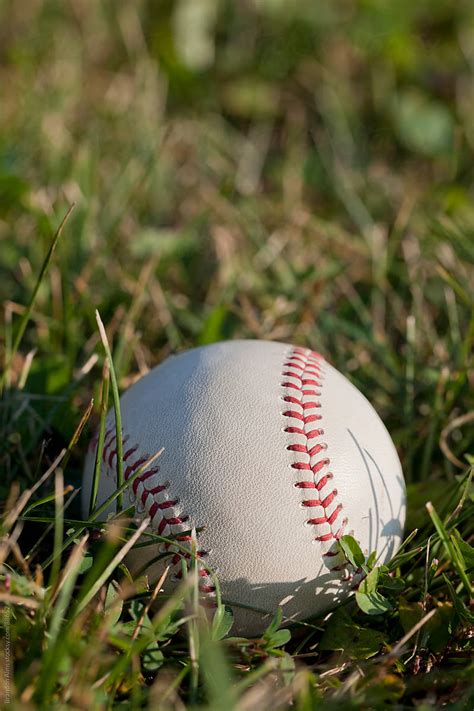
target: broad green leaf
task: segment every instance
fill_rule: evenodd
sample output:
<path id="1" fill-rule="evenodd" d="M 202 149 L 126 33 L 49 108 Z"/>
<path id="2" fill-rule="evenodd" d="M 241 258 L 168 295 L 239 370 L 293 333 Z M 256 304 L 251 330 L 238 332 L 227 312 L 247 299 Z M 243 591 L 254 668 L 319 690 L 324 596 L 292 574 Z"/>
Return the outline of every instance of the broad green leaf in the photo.
<path id="1" fill-rule="evenodd" d="M 263 635 L 263 639 L 269 639 L 273 634 L 278 629 L 281 624 L 282 620 L 282 611 L 281 607 L 278 607 L 275 615 L 265 631 Z"/>
<path id="2" fill-rule="evenodd" d="M 365 566 L 365 557 L 357 541 L 351 535 L 346 535 L 341 537 L 338 543 L 341 550 L 346 558 L 355 568 L 359 568 Z"/>
<path id="3" fill-rule="evenodd" d="M 400 591 L 405 589 L 407 585 L 406 581 L 399 577 L 393 577 L 385 573 L 381 573 L 379 577 L 379 586 L 391 590 L 396 591 Z"/>
<path id="4" fill-rule="evenodd" d="M 285 629 L 280 629 L 273 633 L 269 639 L 267 643 L 267 648 L 273 648 L 282 646 L 286 644 L 291 638 L 291 633 L 288 629 L 284 628 Z"/>
<path id="5" fill-rule="evenodd" d="M 357 591 L 355 595 L 358 606 L 365 614 L 372 615 L 380 615 L 392 610 L 394 608 L 391 604 L 384 596 L 377 592 L 372 592 L 368 594 Z"/>
<path id="6" fill-rule="evenodd" d="M 230 608 L 220 605 L 216 611 L 213 618 L 210 632 L 212 640 L 219 640 L 224 638 L 229 632 L 233 624 L 233 614 Z"/>
<path id="7" fill-rule="evenodd" d="M 358 589 L 360 593 L 368 594 L 372 593 L 376 591 L 379 579 L 380 572 L 380 568 L 374 568 L 361 582 Z"/>
<path id="8" fill-rule="evenodd" d="M 143 654 L 142 661 L 143 668 L 148 672 L 156 672 L 162 665 L 164 661 L 164 656 L 162 651 L 157 647 L 156 643 L 152 643 L 145 651 Z"/>
<path id="9" fill-rule="evenodd" d="M 370 571 L 373 568 L 376 562 L 377 558 L 377 551 L 373 551 L 369 556 L 367 559 L 367 567 Z"/>
<path id="10" fill-rule="evenodd" d="M 378 653 L 384 641 L 384 634 L 376 630 L 363 628 L 355 622 L 352 616 L 344 609 L 338 609 L 331 617 L 327 623 L 325 631 L 318 646 L 321 651 L 343 651 L 349 658 L 361 660 L 366 659 Z"/>

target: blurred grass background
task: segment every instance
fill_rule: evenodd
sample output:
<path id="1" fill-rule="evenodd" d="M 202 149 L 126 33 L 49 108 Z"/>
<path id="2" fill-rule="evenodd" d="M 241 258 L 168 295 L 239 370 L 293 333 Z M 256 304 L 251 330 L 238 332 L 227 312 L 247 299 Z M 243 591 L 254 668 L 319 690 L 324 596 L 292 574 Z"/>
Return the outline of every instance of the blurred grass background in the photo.
<path id="1" fill-rule="evenodd" d="M 76 205 L 41 288 L 1 406 L 1 499 L 15 478 L 30 485 L 72 435 L 92 395 L 98 404 L 102 356 L 94 313 L 98 307 L 114 346 L 114 357 L 122 388 L 174 351 L 227 338 L 264 338 L 299 343 L 321 351 L 365 393 L 384 419 L 398 447 L 410 493 L 408 530 L 423 523 L 426 499 L 443 502 L 472 450 L 472 385 L 474 222 L 474 4 L 469 0 L 396 0 L 341 0 L 285 2 L 281 0 L 96 0 L 0 0 L 0 290 L 4 311 L 0 355 L 7 362 L 19 319 L 32 291 L 53 234 L 71 203 Z M 82 438 L 65 476 L 78 482 L 87 438 Z"/>

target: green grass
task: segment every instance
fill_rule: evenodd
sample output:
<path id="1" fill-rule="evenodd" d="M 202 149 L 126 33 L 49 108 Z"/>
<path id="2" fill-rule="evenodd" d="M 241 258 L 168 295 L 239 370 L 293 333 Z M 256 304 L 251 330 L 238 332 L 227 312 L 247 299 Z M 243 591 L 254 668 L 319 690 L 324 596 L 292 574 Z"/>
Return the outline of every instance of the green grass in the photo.
<path id="1" fill-rule="evenodd" d="M 472 3 L 349 1 L 284 3 L 273 0 L 246 3 L 113 1 L 0 1 L 0 291 L 2 295 L 0 447 L 2 517 L 0 547 L 1 698 L 14 708 L 295 709 L 399 708 L 472 709 L 472 472 L 474 399 L 472 386 L 474 247 L 472 92 Z M 122 559 L 138 531 L 119 518 L 99 533 L 93 517 L 82 522 L 77 493 L 88 439 L 118 392 L 174 351 L 233 337 L 275 339 L 306 345 L 323 352 L 373 402 L 396 442 L 408 487 L 408 517 L 403 548 L 387 568 L 364 560 L 368 575 L 355 596 L 328 617 L 281 630 L 278 617 L 260 640 L 235 639 L 224 599 L 211 626 L 203 620 L 196 599 L 196 578 L 192 569 L 179 588 L 154 611 L 150 602 L 161 593 L 131 579 Z M 95 316 L 99 310 L 112 352 L 105 353 Z M 346 555 L 360 556 L 352 540 L 346 540 Z M 74 202 L 54 251 L 55 236 Z"/>

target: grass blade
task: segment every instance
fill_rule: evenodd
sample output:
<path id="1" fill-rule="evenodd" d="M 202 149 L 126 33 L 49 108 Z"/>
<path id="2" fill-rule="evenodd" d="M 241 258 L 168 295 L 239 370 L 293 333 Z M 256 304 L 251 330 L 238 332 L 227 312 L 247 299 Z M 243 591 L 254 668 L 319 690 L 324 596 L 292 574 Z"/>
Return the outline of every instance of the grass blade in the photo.
<path id="1" fill-rule="evenodd" d="M 89 509 L 89 512 L 93 511 L 96 503 L 97 496 L 100 478 L 102 455 L 104 445 L 106 428 L 106 420 L 109 395 L 110 371 L 107 359 L 104 365 L 101 393 L 100 416 L 99 434 L 97 444 L 95 464 Z"/>
<path id="2" fill-rule="evenodd" d="M 64 647 L 67 643 L 67 634 L 61 634 L 63 626 L 70 627 L 72 620 L 66 621 L 66 611 L 73 596 L 74 588 L 79 572 L 84 553 L 87 536 L 85 536 L 73 550 L 62 577 L 60 592 L 52 610 L 51 620 L 48 633 L 48 646 L 44 655 L 41 673 L 37 682 L 37 695 L 39 699 L 46 700 L 54 687 L 60 667 L 60 660 L 63 654 Z"/>
<path id="3" fill-rule="evenodd" d="M 55 514 L 54 537 L 54 559 L 50 574 L 49 582 L 50 592 L 53 590 L 58 576 L 61 564 L 61 552 L 64 529 L 64 480 L 62 471 L 59 467 L 55 473 Z"/>
<path id="4" fill-rule="evenodd" d="M 110 378 L 112 389 L 113 402 L 115 417 L 117 456 L 116 454 L 117 466 L 117 488 L 122 487 L 124 481 L 123 468 L 123 451 L 122 428 L 120 405 L 120 398 L 117 379 L 111 352 L 105 329 L 98 310 L 96 310 L 96 318 L 100 335 L 109 365 L 110 374 Z M 117 498 L 117 503 L 118 511 L 122 509 L 123 500 L 121 492 Z"/>
<path id="5" fill-rule="evenodd" d="M 449 534 L 431 502 L 426 502 L 426 508 L 432 520 L 441 541 L 449 558 L 456 569 L 470 600 L 472 596 L 472 587 L 468 577 L 464 568 L 463 562 L 459 558 L 453 545 Z"/>
<path id="6" fill-rule="evenodd" d="M 47 254 L 44 260 L 29 302 L 21 319 L 19 326 L 6 362 L 4 372 L 0 378 L 0 394 L 2 393 L 6 382 L 8 381 L 11 366 L 17 352 L 31 315 L 32 310 L 40 287 L 52 258 L 55 249 L 64 227 L 69 217 L 75 206 L 73 202 L 69 207 L 58 228 L 55 233 Z"/>

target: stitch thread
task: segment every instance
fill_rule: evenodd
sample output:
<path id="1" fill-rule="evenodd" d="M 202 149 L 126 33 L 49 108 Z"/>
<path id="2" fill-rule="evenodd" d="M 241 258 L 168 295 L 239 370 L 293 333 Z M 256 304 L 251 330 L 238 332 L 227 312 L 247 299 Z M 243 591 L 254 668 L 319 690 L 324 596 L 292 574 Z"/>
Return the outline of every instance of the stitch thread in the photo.
<path id="1" fill-rule="evenodd" d="M 292 405 L 291 409 L 282 411 L 282 416 L 288 419 L 288 426 L 284 428 L 286 433 L 299 436 L 299 440 L 287 445 L 285 449 L 295 453 L 295 459 L 290 466 L 302 474 L 301 480 L 294 483 L 294 487 L 304 492 L 314 491 L 320 494 L 318 498 L 305 497 L 300 501 L 303 507 L 317 510 L 314 515 L 306 520 L 307 525 L 314 527 L 315 536 L 314 540 L 324 545 L 325 549 L 322 555 L 329 560 L 338 556 L 338 551 L 334 549 L 334 544 L 341 538 L 348 522 L 347 518 L 342 518 L 343 504 L 337 501 L 337 489 L 330 490 L 326 489 L 333 478 L 332 472 L 327 470 L 330 464 L 330 457 L 315 458 L 322 452 L 327 450 L 327 443 L 311 441 L 324 435 L 324 429 L 308 427 L 313 423 L 322 420 L 323 416 L 314 410 L 321 409 L 321 404 L 315 397 L 320 397 L 324 379 L 324 369 L 321 355 L 308 349 L 296 347 L 291 350 L 283 365 L 281 386 L 283 390 L 282 400 Z M 338 564 L 329 568 L 333 571 L 345 570 L 345 565 Z"/>
<path id="2" fill-rule="evenodd" d="M 150 518 L 152 528 L 160 535 L 173 535 L 180 544 L 191 544 L 192 536 L 186 533 L 186 524 L 189 520 L 189 516 L 178 512 L 176 508 L 179 502 L 178 498 L 170 497 L 170 481 L 158 481 L 157 475 L 160 470 L 160 466 L 154 466 L 140 474 L 133 482 L 130 493 L 130 499 L 136 503 L 137 511 L 141 513 L 146 512 Z M 107 476 L 111 475 L 116 465 L 117 451 L 115 426 L 111 426 L 106 430 L 102 455 L 102 459 Z M 134 444 L 124 451 L 123 460 L 127 465 L 124 471 L 124 476 L 126 480 L 141 466 L 147 462 L 150 455 L 139 453 L 139 444 Z M 201 566 L 198 570 L 200 592 L 205 596 L 205 607 L 215 607 L 215 587 L 211 578 L 205 567 Z M 172 544 L 167 543 L 162 545 L 162 551 L 169 551 L 171 558 L 171 565 L 174 569 L 173 575 L 176 581 L 182 579 L 182 571 L 180 567 L 180 559 L 191 560 L 191 552 L 187 553 L 174 550 Z M 199 549 L 196 553 L 197 560 L 201 560 L 207 556 L 209 552 Z M 98 437 L 96 433 L 91 444 L 91 449 L 97 446 Z M 129 434 L 122 438 L 124 446 L 129 440 Z"/>

